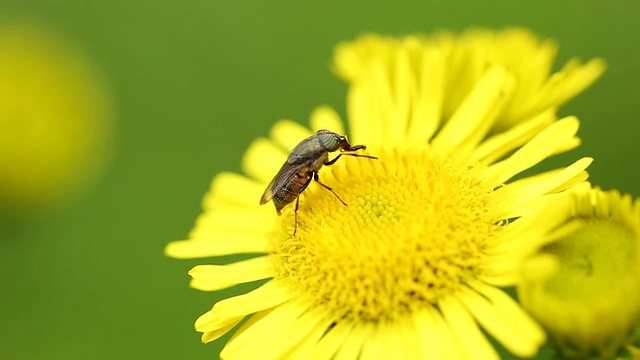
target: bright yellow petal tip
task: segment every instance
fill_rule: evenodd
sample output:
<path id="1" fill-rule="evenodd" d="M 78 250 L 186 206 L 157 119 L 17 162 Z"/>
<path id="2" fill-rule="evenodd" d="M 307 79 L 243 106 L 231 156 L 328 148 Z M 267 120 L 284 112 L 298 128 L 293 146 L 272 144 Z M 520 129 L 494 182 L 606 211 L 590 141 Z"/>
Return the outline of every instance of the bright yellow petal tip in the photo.
<path id="1" fill-rule="evenodd" d="M 634 328 L 640 329 L 640 200 L 634 200 L 628 195 L 623 196 L 616 191 L 604 192 L 598 189 L 588 190 L 572 194 L 572 210 L 554 231 L 563 235 L 554 237 L 554 241 L 542 248 L 539 255 L 528 263 L 537 262 L 539 257 L 551 257 L 556 259 L 556 270 L 541 278 L 534 267 L 526 266 L 525 281 L 520 284 L 518 290 L 522 303 L 547 330 L 554 345 L 565 358 L 575 359 L 594 356 L 604 359 L 613 357 L 633 340 L 632 335 Z M 561 230 L 568 227 L 569 231 Z"/>

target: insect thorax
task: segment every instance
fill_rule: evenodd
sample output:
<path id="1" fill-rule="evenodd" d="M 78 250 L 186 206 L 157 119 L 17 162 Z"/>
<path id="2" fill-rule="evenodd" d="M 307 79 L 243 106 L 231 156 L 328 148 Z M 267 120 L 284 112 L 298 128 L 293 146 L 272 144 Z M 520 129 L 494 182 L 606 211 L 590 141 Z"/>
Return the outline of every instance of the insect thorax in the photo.
<path id="1" fill-rule="evenodd" d="M 324 134 L 318 134 L 305 139 L 301 142 L 292 150 L 287 159 L 288 164 L 300 164 L 310 160 L 314 161 L 328 152 L 335 151 L 339 142 L 337 138 L 332 141 L 329 137 Z M 328 147 L 328 145 L 332 145 L 332 147 Z"/>

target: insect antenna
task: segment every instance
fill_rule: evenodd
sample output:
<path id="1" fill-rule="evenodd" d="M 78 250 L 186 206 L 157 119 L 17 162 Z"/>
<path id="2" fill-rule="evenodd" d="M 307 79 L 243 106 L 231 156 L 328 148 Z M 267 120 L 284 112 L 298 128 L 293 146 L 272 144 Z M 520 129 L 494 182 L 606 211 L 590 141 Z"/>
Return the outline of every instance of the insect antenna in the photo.
<path id="1" fill-rule="evenodd" d="M 360 157 L 372 159 L 378 159 L 377 157 L 368 155 L 360 154 L 344 153 L 346 154 L 340 154 L 346 156 Z"/>
<path id="2" fill-rule="evenodd" d="M 374 159 L 379 159 L 376 157 L 367 155 L 359 154 L 347 153 L 343 153 L 338 155 L 333 159 L 325 162 L 324 165 L 327 166 L 333 165 L 341 156 L 345 156 L 360 157 Z"/>

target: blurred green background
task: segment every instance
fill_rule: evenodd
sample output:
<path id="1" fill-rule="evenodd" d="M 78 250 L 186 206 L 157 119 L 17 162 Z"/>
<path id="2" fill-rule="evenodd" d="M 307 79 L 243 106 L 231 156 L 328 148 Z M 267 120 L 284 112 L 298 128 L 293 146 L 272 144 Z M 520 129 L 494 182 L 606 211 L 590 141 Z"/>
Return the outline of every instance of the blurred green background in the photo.
<path id="1" fill-rule="evenodd" d="M 638 161 L 640 123 L 640 1 L 407 1 L 402 3 L 362 1 L 141 1 L 47 1 L 1 0 L 0 21 L 26 19 L 56 30 L 85 53 L 105 75 L 114 98 L 115 120 L 112 158 L 105 171 L 81 194 L 61 205 L 13 218 L 3 213 L 0 227 L 0 359 L 215 359 L 222 343 L 202 345 L 192 325 L 196 317 L 208 310 L 221 295 L 190 290 L 186 271 L 200 262 L 164 258 L 163 249 L 170 240 L 185 239 L 200 211 L 200 202 L 214 174 L 223 170 L 238 171 L 243 151 L 255 137 L 265 135 L 276 119 L 289 118 L 305 123 L 315 105 L 330 104 L 344 114 L 345 86 L 329 72 L 329 62 L 335 43 L 371 31 L 387 34 L 427 33 L 435 29 L 459 30 L 472 26 L 527 26 L 542 36 L 556 39 L 560 45 L 558 66 L 574 55 L 586 59 L 601 55 L 609 62 L 608 72 L 592 87 L 561 109 L 561 114 L 577 114 L 582 120 L 583 147 L 544 163 L 542 168 L 550 168 L 589 154 L 597 159 L 590 169 L 591 180 L 607 189 L 613 187 L 640 197 Z"/>

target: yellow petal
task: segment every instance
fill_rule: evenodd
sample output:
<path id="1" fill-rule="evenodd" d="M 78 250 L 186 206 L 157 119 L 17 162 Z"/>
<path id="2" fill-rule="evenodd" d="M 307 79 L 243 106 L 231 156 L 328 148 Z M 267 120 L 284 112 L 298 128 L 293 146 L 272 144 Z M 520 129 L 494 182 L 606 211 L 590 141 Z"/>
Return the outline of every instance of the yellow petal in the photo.
<path id="1" fill-rule="evenodd" d="M 391 349 L 389 342 L 389 333 L 387 325 L 385 321 L 379 321 L 374 326 L 371 335 L 365 338 L 362 347 L 360 358 L 364 360 L 386 359 L 390 359 L 395 356 L 400 359 L 404 358 L 400 351 L 402 349 Z"/>
<path id="2" fill-rule="evenodd" d="M 223 289 L 234 285 L 272 277 L 275 275 L 275 269 L 271 259 L 267 256 L 262 256 L 234 263 L 227 265 L 202 265 L 196 266 L 188 273 L 193 279 L 190 284 L 194 288 L 205 291 L 210 291 Z"/>
<path id="3" fill-rule="evenodd" d="M 427 48 L 420 64 L 422 76 L 420 82 L 418 91 L 415 102 L 413 115 L 410 121 L 407 135 L 409 139 L 420 144 L 427 144 L 438 128 L 442 115 L 443 100 L 444 94 L 445 62 L 444 57 L 440 50 L 433 47 Z"/>
<path id="4" fill-rule="evenodd" d="M 522 265 L 523 278 L 534 283 L 541 283 L 545 282 L 558 271 L 560 264 L 558 257 L 550 254 L 538 254 L 534 256 L 526 259 L 526 263 Z"/>
<path id="5" fill-rule="evenodd" d="M 486 133 L 489 129 L 494 119 L 487 119 L 490 114 L 495 115 L 494 107 L 498 105 L 508 93 L 512 80 L 505 70 L 499 67 L 492 67 L 476 85 L 472 91 L 459 106 L 456 111 L 434 139 L 433 144 L 449 152 L 455 149 L 470 136 L 477 136 L 479 131 L 481 133 Z"/>
<path id="6" fill-rule="evenodd" d="M 244 317 L 237 317 L 236 319 L 230 322 L 226 325 L 220 328 L 213 331 L 208 331 L 203 333 L 201 337 L 202 343 L 208 343 L 217 339 L 221 337 L 234 328 L 238 324 L 241 322 Z"/>
<path id="7" fill-rule="evenodd" d="M 300 345 L 310 339 L 317 341 L 323 333 L 327 330 L 331 323 L 327 318 L 325 310 L 320 308 L 315 308 L 305 312 L 298 318 L 294 320 L 289 328 L 280 327 L 280 331 L 286 336 L 279 341 L 273 341 L 269 343 L 269 351 L 274 359 L 285 358 L 291 358 L 291 352 L 295 352 Z M 307 349 L 311 348 L 313 344 L 306 344 Z M 309 352 L 306 354 L 308 359 Z M 318 331 L 319 328 L 323 331 Z"/>
<path id="8" fill-rule="evenodd" d="M 266 206 L 262 208 L 256 203 L 253 210 L 228 206 L 222 206 L 218 209 L 206 212 L 200 215 L 197 219 L 195 228 L 189 233 L 189 238 L 194 239 L 198 239 L 221 240 L 215 234 L 222 232 L 230 233 L 237 232 L 238 234 L 249 233 L 265 234 L 271 231 L 275 225 L 276 213 L 271 206 Z"/>
<path id="9" fill-rule="evenodd" d="M 561 71 L 556 73 L 549 77 L 543 86 L 539 89 L 522 104 L 520 113 L 530 113 L 538 110 L 556 107 L 572 98 L 589 86 L 598 78 L 602 75 L 606 67 L 605 61 L 598 58 L 590 60 L 587 64 L 581 65 L 579 61 L 575 58 L 567 62 Z"/>
<path id="10" fill-rule="evenodd" d="M 512 319 L 511 324 L 515 327 L 515 331 L 528 337 L 531 342 L 538 344 L 544 343 L 546 337 L 543 330 L 525 311 L 516 301 L 503 291 L 497 288 L 476 281 L 470 284 L 471 286 L 493 304 L 494 310 L 500 313 L 503 318 Z"/>
<path id="11" fill-rule="evenodd" d="M 255 208 L 259 201 L 260 197 L 265 189 L 266 183 L 256 181 L 248 178 L 242 175 L 228 172 L 222 172 L 214 177 L 211 186 L 211 191 L 204 197 L 202 206 L 206 210 L 212 209 L 221 202 L 246 208 Z"/>
<path id="12" fill-rule="evenodd" d="M 387 332 L 387 344 L 392 354 L 396 353 L 398 358 L 409 359 L 420 359 L 423 355 L 420 343 L 421 339 L 418 338 L 418 334 L 410 317 L 408 318 L 404 317 L 388 323 L 389 328 Z"/>
<path id="13" fill-rule="evenodd" d="M 351 86 L 347 95 L 347 112 L 349 121 L 351 140 L 356 143 L 365 143 L 370 146 L 382 145 L 384 142 L 381 120 L 379 116 L 372 111 L 368 92 L 372 91 L 369 86 L 359 84 L 355 84 Z"/>
<path id="14" fill-rule="evenodd" d="M 409 102 L 413 97 L 415 90 L 415 76 L 412 72 L 409 56 L 406 46 L 398 48 L 397 58 L 392 69 L 391 80 L 394 84 L 389 84 L 389 92 L 379 96 L 387 96 L 391 102 L 387 104 L 388 108 L 388 113 L 383 117 L 383 121 L 386 125 L 386 138 L 393 144 L 400 144 L 405 142 L 405 132 L 412 109 Z"/>
<path id="15" fill-rule="evenodd" d="M 334 359 L 337 360 L 352 360 L 358 358 L 364 342 L 373 332 L 373 325 L 370 323 L 356 324 L 356 325 L 347 336 L 338 351 Z"/>
<path id="16" fill-rule="evenodd" d="M 244 172 L 255 179 L 259 180 L 266 185 L 272 180 L 286 159 L 287 153 L 280 148 L 271 141 L 260 137 L 251 144 L 245 153 L 242 163 L 242 168 Z"/>
<path id="17" fill-rule="evenodd" d="M 280 120 L 270 129 L 270 138 L 287 153 L 291 152 L 301 141 L 314 134 L 309 129 L 297 123 L 290 120 Z"/>
<path id="18" fill-rule="evenodd" d="M 342 345 L 353 329 L 355 325 L 354 322 L 342 320 L 344 321 L 338 321 L 336 325 L 329 330 L 318 342 L 315 347 L 313 352 L 309 355 L 311 359 L 316 360 L 333 359 L 335 354 Z"/>
<path id="19" fill-rule="evenodd" d="M 493 286 L 502 287 L 508 287 L 513 286 L 519 284 L 522 280 L 522 275 L 520 269 L 514 271 L 514 266 L 508 266 L 511 271 L 505 270 L 499 270 L 494 273 L 488 273 L 478 277 L 479 280 L 487 283 Z M 495 267 L 498 268 L 498 266 Z"/>
<path id="20" fill-rule="evenodd" d="M 326 106 L 321 106 L 316 108 L 311 115 L 310 123 L 313 130 L 316 131 L 323 129 L 327 129 L 340 134 L 346 134 L 343 123 L 336 111 L 332 107 Z"/>
<path id="21" fill-rule="evenodd" d="M 556 119 L 554 112 L 549 109 L 528 120 L 520 122 L 507 130 L 491 137 L 480 144 L 475 150 L 470 160 L 473 161 L 479 161 L 487 165 L 491 164 L 506 154 L 523 145 Z"/>
<path id="22" fill-rule="evenodd" d="M 506 103 L 510 100 L 514 90 L 516 81 L 514 77 L 511 73 L 508 73 L 503 82 L 498 94 L 492 104 L 483 115 L 483 119 L 477 129 L 469 134 L 457 147 L 456 152 L 456 157 L 459 158 L 469 159 L 473 155 L 476 150 L 478 145 L 485 139 L 490 129 L 494 126 L 497 119 L 504 108 Z M 465 103 L 467 102 L 468 98 L 466 98 Z M 457 111 L 454 115 L 458 113 Z"/>
<path id="23" fill-rule="evenodd" d="M 456 360 L 459 358 L 457 349 L 452 337 L 451 331 L 447 325 L 439 312 L 432 308 L 427 308 L 413 314 L 413 323 L 416 330 L 422 354 L 421 359 L 428 359 Z"/>
<path id="24" fill-rule="evenodd" d="M 210 310 L 199 317 L 196 321 L 196 331 L 204 332 L 200 340 L 204 343 L 212 341 L 221 336 L 238 324 L 247 314 L 233 317 L 229 317 L 222 319 L 218 318 L 212 310 Z M 216 326 L 207 326 L 201 329 L 198 326 L 198 324 L 208 324 L 210 323 Z"/>
<path id="25" fill-rule="evenodd" d="M 236 332 L 220 354 L 221 358 L 256 359 L 276 359 L 280 357 L 282 348 L 278 351 L 277 347 L 284 345 L 286 352 L 286 347 L 290 345 L 288 341 L 290 338 L 289 330 L 297 320 L 298 316 L 308 309 L 309 303 L 305 303 L 298 301 L 293 301 L 282 304 L 248 327 L 243 327 Z"/>
<path id="26" fill-rule="evenodd" d="M 272 280 L 258 288 L 246 294 L 233 297 L 222 300 L 215 304 L 211 310 L 196 320 L 195 327 L 197 331 L 204 332 L 215 331 L 250 314 L 277 306 L 289 300 L 291 296 L 287 288 Z"/>
<path id="27" fill-rule="evenodd" d="M 196 258 L 202 258 L 229 255 L 234 254 L 257 253 L 265 253 L 269 251 L 271 246 L 264 234 L 254 233 L 244 233 L 217 231 L 212 231 L 209 238 L 189 240 L 175 241 L 168 244 L 165 248 L 165 254 L 170 257 L 183 259 Z"/>
<path id="28" fill-rule="evenodd" d="M 493 165 L 486 169 L 486 175 L 497 183 L 503 183 L 517 174 L 535 165 L 548 157 L 574 137 L 579 127 L 579 122 L 577 118 L 573 117 L 566 117 L 552 124 L 523 146 L 507 159 Z"/>
<path id="29" fill-rule="evenodd" d="M 585 180 L 586 173 L 584 171 L 592 162 L 593 158 L 583 158 L 560 170 L 545 173 L 519 180 L 509 184 L 506 190 L 512 199 L 517 199 L 515 206 L 522 205 L 526 205 L 534 199 L 546 194 L 551 193 L 558 192 L 558 189 L 563 189 L 567 188 L 567 184 L 574 185 L 578 182 Z"/>
<path id="30" fill-rule="evenodd" d="M 321 321 L 317 322 L 313 328 L 307 333 L 300 343 L 287 357 L 293 360 L 322 359 L 330 359 L 333 354 L 322 357 L 318 348 L 320 342 L 323 337 L 331 327 L 334 321 L 329 317 L 325 317 Z"/>
<path id="31" fill-rule="evenodd" d="M 494 244 L 490 249 L 487 249 L 488 253 L 495 254 L 500 253 L 512 256 L 524 256 L 531 255 L 533 250 L 538 248 L 541 244 L 540 241 L 544 239 L 543 235 L 551 231 L 564 222 L 571 213 L 573 196 L 572 198 L 572 193 L 559 193 L 561 194 L 546 195 L 544 199 L 538 201 L 534 204 L 531 204 L 527 212 L 527 216 L 520 218 L 506 227 L 503 234 L 504 238 L 509 240 Z M 549 204 L 553 204 L 553 206 L 544 206 Z"/>
<path id="32" fill-rule="evenodd" d="M 456 335 L 463 346 L 463 350 L 466 354 L 466 358 L 473 359 L 499 359 L 498 354 L 478 328 L 475 322 L 467 310 L 454 298 L 447 297 L 442 299 L 437 303 L 446 321 L 451 327 L 452 331 Z"/>
<path id="33" fill-rule="evenodd" d="M 489 333 L 512 353 L 520 357 L 530 357 L 536 354 L 539 348 L 542 344 L 539 338 L 530 334 L 522 334 L 514 324 L 519 321 L 532 321 L 528 319 L 523 320 L 516 317 L 522 313 L 512 314 L 505 314 L 500 312 L 495 305 L 474 291 L 467 288 L 462 288 L 458 298 L 473 316 L 482 326 Z"/>

